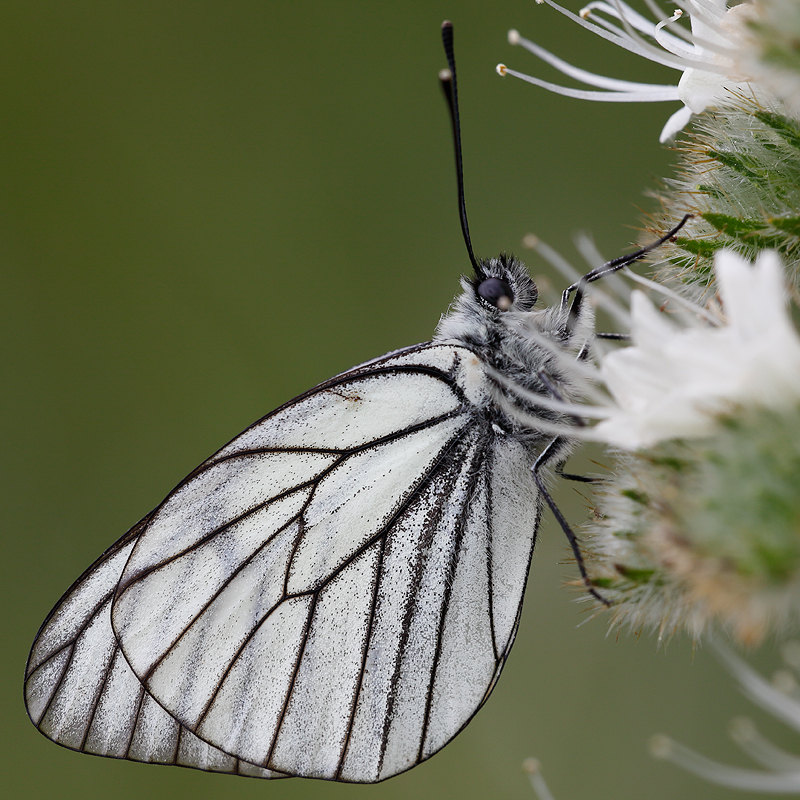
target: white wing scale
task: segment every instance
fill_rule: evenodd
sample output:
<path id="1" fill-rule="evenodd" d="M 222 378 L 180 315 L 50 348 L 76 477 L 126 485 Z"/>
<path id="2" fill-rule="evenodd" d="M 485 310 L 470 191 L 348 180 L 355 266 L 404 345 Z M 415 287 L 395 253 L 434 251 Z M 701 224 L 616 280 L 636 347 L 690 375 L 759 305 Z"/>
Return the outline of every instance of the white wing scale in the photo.
<path id="1" fill-rule="evenodd" d="M 284 773 L 357 782 L 381 781 L 429 757 L 457 734 L 487 698 L 513 641 L 540 509 L 530 470 L 531 454 L 521 444 L 494 431 L 474 403 L 488 389 L 475 355 L 461 347 L 424 344 L 363 365 L 312 390 L 248 429 L 189 476 L 165 502 L 82 577 L 45 623 L 32 651 L 26 687 L 31 717 L 45 735 L 84 751 L 268 777 Z"/>

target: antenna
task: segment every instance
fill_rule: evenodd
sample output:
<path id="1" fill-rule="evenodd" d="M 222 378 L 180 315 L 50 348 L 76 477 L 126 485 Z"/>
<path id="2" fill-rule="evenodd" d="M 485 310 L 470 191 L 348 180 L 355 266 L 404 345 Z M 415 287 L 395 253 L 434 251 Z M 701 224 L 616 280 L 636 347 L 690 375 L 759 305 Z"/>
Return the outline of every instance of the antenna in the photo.
<path id="1" fill-rule="evenodd" d="M 472 266 L 478 279 L 484 279 L 485 275 L 474 254 L 471 242 L 465 205 L 460 128 L 457 95 L 456 72 L 453 43 L 453 27 L 451 21 L 443 21 L 442 26 L 442 38 L 449 68 L 439 71 L 439 78 L 447 101 L 451 119 L 455 150 L 459 211 L 463 236 Z"/>

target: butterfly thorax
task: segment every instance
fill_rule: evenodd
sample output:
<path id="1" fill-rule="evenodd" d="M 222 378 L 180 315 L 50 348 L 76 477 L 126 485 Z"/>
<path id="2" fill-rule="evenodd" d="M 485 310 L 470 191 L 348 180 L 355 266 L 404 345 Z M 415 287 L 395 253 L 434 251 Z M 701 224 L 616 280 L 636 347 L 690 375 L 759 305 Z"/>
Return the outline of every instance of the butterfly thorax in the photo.
<path id="1" fill-rule="evenodd" d="M 557 306 L 540 309 L 535 308 L 538 292 L 524 264 L 512 256 L 502 255 L 498 258 L 479 262 L 485 275 L 478 279 L 462 278 L 463 291 L 440 321 L 433 341 L 457 343 L 473 352 L 481 362 L 491 390 L 486 397 L 483 410 L 496 424 L 523 432 L 526 438 L 532 434 L 529 424 L 521 425 L 515 410 L 559 425 L 572 426 L 575 418 L 528 401 L 523 395 L 527 391 L 550 399 L 573 400 L 580 395 L 580 378 L 572 364 L 591 336 L 592 320 L 590 312 L 582 311 L 575 320 L 570 320 L 567 310 Z M 479 281 L 495 278 L 510 287 L 513 303 L 505 310 L 498 308 L 479 294 Z"/>

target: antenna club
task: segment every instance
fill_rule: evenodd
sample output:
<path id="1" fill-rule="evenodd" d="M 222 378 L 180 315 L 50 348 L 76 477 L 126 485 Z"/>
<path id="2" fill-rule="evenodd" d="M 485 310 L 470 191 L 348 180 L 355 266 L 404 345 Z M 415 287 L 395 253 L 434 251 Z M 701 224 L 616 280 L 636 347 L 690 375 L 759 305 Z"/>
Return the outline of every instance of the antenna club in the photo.
<path id="1" fill-rule="evenodd" d="M 582 8 L 579 12 L 579 14 L 580 18 L 585 20 L 590 16 L 591 12 L 591 8 L 589 6 Z"/>
<path id="2" fill-rule="evenodd" d="M 439 80 L 443 83 L 447 83 L 452 82 L 453 78 L 453 74 L 451 70 L 447 68 L 443 68 L 445 69 L 440 70 L 438 74 Z"/>
<path id="3" fill-rule="evenodd" d="M 507 35 L 508 43 L 512 45 L 518 45 L 520 42 L 521 36 L 518 30 L 514 29 L 510 29 Z"/>
<path id="4" fill-rule="evenodd" d="M 441 25 L 442 30 L 444 30 L 448 28 L 452 28 L 452 22 L 448 20 L 444 20 Z"/>
<path id="5" fill-rule="evenodd" d="M 507 73 L 507 69 L 506 65 L 500 63 L 496 65 L 496 70 L 499 75 L 504 77 Z"/>

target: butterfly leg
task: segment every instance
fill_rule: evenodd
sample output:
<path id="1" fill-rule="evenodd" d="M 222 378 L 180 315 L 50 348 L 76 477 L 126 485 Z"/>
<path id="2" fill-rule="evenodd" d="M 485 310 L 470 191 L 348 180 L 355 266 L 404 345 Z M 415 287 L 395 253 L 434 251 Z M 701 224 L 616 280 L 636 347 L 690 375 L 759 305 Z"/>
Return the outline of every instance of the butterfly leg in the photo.
<path id="1" fill-rule="evenodd" d="M 561 478 L 572 481 L 585 483 L 589 484 L 602 483 L 604 480 L 600 477 L 592 477 L 563 472 L 564 463 L 561 463 L 554 468 L 554 474 Z"/>
<path id="2" fill-rule="evenodd" d="M 615 341 L 619 341 L 630 342 L 631 338 L 629 335 L 625 334 L 609 332 L 599 332 L 594 334 L 595 338 L 599 339 Z"/>
<path id="3" fill-rule="evenodd" d="M 554 473 L 560 477 L 570 480 L 587 483 L 592 483 L 599 482 L 600 479 L 577 475 L 563 472 L 564 462 L 560 462 L 555 466 Z M 564 398 L 558 390 L 550 376 L 545 371 L 540 370 L 537 374 L 551 395 L 556 399 L 564 402 Z M 572 416 L 571 418 L 578 427 L 584 427 L 585 423 L 580 417 Z"/>
<path id="4" fill-rule="evenodd" d="M 537 376 L 542 382 L 549 393 L 553 398 L 561 402 L 566 402 L 562 394 L 560 393 L 553 380 L 543 369 L 537 372 Z M 568 415 L 577 427 L 585 427 L 586 424 L 583 419 L 575 415 Z"/>
<path id="5" fill-rule="evenodd" d="M 613 273 L 638 260 L 670 239 L 693 217 L 687 213 L 677 225 L 657 240 L 633 253 L 619 257 L 589 271 L 578 281 L 565 289 L 562 295 L 561 306 L 562 311 L 567 313 L 566 330 L 568 334 L 572 332 L 579 317 L 586 285 Z M 574 293 L 572 300 L 570 305 L 570 297 Z"/>
<path id="6" fill-rule="evenodd" d="M 561 527 L 568 540 L 574 555 L 583 581 L 589 594 L 609 608 L 611 603 L 598 592 L 591 583 L 585 564 L 578 539 L 550 494 L 541 475 L 541 471 L 556 454 L 564 440 L 560 437 L 556 437 L 551 440 L 538 457 L 531 469 L 533 477 L 539 491 Z"/>

